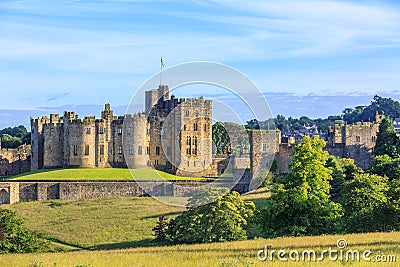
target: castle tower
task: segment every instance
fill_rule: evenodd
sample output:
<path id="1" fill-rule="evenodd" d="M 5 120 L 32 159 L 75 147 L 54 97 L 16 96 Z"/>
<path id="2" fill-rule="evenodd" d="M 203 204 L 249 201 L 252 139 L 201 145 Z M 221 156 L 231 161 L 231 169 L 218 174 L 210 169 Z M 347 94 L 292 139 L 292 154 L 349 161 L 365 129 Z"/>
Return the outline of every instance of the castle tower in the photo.
<path id="1" fill-rule="evenodd" d="M 167 85 L 160 85 L 158 89 L 158 101 L 167 101 L 169 98 L 169 89 Z"/>
<path id="2" fill-rule="evenodd" d="M 149 113 L 153 107 L 157 104 L 158 100 L 158 91 L 155 89 L 144 92 L 146 93 L 145 94 L 145 113 L 148 114 L 150 114 Z"/>

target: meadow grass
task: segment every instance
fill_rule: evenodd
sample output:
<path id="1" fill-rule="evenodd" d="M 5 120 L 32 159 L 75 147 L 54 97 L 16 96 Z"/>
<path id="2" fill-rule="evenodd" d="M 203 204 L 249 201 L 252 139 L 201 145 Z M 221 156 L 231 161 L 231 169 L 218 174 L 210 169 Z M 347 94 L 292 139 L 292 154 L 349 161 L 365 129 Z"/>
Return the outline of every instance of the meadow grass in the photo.
<path id="1" fill-rule="evenodd" d="M 161 215 L 172 217 L 181 212 L 186 208 L 167 205 L 150 197 L 122 197 L 118 198 L 69 200 L 57 200 L 38 202 L 22 202 L 11 205 L 4 205 L 4 207 L 13 210 L 17 212 L 17 216 L 24 219 L 26 227 L 32 231 L 43 234 L 48 239 L 64 244 L 86 249 L 103 249 L 133 247 L 155 245 L 152 229 Z"/>
<path id="2" fill-rule="evenodd" d="M 74 169 L 58 169 L 40 170 L 22 174 L 9 178 L 9 180 L 210 180 L 209 178 L 195 177 L 188 177 L 178 176 L 152 169 L 132 169 L 130 170 L 126 168 L 76 168 Z"/>
<path id="3" fill-rule="evenodd" d="M 86 251 L 55 253 L 31 254 L 9 254 L 0 256 L 0 266 L 27 266 L 33 262 L 41 263 L 45 266 L 76 266 L 80 265 L 95 266 L 112 266 L 116 267 L 129 266 L 217 266 L 225 267 L 230 266 L 346 266 L 399 266 L 400 248 L 400 232 L 374 233 L 343 235 L 334 235 L 269 239 L 260 239 L 234 242 L 156 247 L 137 248 L 118 250 Z M 347 249 L 363 251 L 367 249 L 372 251 L 371 259 L 375 260 L 374 255 L 397 255 L 396 262 L 390 262 L 342 261 L 330 261 L 327 256 L 322 262 L 311 262 L 307 260 L 304 262 L 294 261 L 283 262 L 276 259 L 272 261 L 261 261 L 257 259 L 257 252 L 267 245 L 272 249 L 296 250 L 301 252 L 306 249 L 312 249 L 319 252 L 330 247 L 336 249 L 336 243 L 339 238 L 345 238 L 348 244 Z"/>

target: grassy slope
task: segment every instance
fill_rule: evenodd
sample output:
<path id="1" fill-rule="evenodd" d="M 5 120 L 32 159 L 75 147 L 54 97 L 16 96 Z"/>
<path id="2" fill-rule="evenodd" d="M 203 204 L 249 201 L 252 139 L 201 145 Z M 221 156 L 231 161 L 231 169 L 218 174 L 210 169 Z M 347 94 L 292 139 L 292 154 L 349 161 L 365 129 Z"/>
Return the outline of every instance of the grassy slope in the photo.
<path id="1" fill-rule="evenodd" d="M 163 180 L 161 179 L 170 180 L 208 180 L 204 178 L 182 177 L 151 169 L 135 169 L 131 170 L 122 168 L 79 168 L 75 169 L 64 169 L 44 170 L 36 171 L 15 176 L 10 178 L 10 180 L 135 180 Z"/>
<path id="2" fill-rule="evenodd" d="M 155 245 L 150 241 L 153 239 L 152 230 L 159 216 L 163 215 L 168 216 L 175 216 L 185 208 L 171 206 L 160 202 L 150 197 L 123 197 L 119 198 L 99 199 L 84 199 L 75 201 L 57 200 L 38 202 L 24 202 L 3 206 L 16 211 L 18 216 L 24 219 L 26 225 L 30 230 L 44 234 L 51 239 L 61 241 L 62 243 L 85 248 L 118 248 Z M 261 205 L 263 200 L 270 191 L 262 189 L 254 193 L 245 195 L 244 198 L 255 202 L 256 204 Z"/>
<path id="3" fill-rule="evenodd" d="M 337 239 L 345 237 L 349 245 L 349 249 L 368 249 L 388 255 L 395 254 L 400 262 L 400 232 L 377 233 L 337 236 L 326 236 L 291 238 L 263 239 L 236 242 L 160 247 L 154 247 L 152 231 L 158 216 L 162 215 L 175 216 L 184 208 L 170 206 L 148 197 L 133 198 L 91 199 L 75 201 L 52 201 L 19 203 L 11 205 L 4 205 L 4 207 L 16 210 L 18 215 L 24 218 L 28 228 L 37 232 L 44 232 L 47 236 L 66 244 L 74 245 L 87 249 L 105 249 L 98 251 L 92 251 L 82 250 L 74 252 L 43 254 L 0 255 L 0 266 L 25 266 L 36 261 L 41 262 L 46 266 L 74 266 L 86 264 L 93 266 L 267 266 L 296 266 L 300 263 L 264 262 L 259 262 L 256 257 L 257 251 L 268 245 L 274 249 L 314 249 L 318 251 L 331 247 L 335 250 Z M 247 200 L 253 201 L 258 205 L 263 205 L 264 198 L 270 194 L 268 190 L 262 189 L 242 197 Z M 343 266 L 338 262 L 325 261 L 319 264 L 300 264 L 304 266 Z M 376 266 L 370 262 L 346 263 L 352 266 Z M 377 266 L 399 266 L 394 264 L 382 263 Z M 129 248 L 122 250 L 113 250 L 119 248 Z"/>
<path id="4" fill-rule="evenodd" d="M 116 267 L 123 266 L 344 266 L 400 266 L 396 263 L 350 262 L 331 262 L 327 258 L 322 262 L 313 263 L 289 262 L 284 263 L 279 260 L 262 262 L 256 258 L 257 252 L 266 245 L 274 249 L 295 249 L 300 252 L 306 249 L 313 249 L 319 252 L 330 247 L 336 249 L 336 241 L 340 238 L 345 238 L 348 243 L 348 249 L 358 249 L 362 251 L 368 249 L 376 253 L 380 250 L 380 255 L 396 255 L 399 262 L 400 250 L 400 232 L 393 233 L 377 233 L 331 236 L 301 237 L 296 238 L 262 239 L 234 242 L 193 245 L 186 245 L 166 247 L 159 247 L 137 248 L 121 250 L 101 251 L 86 251 L 44 254 L 33 254 L 1 255 L 0 260 L 0 266 L 26 266 L 34 262 L 42 262 L 44 266 L 65 266 L 74 266 L 86 264 L 92 266 L 112 266 Z"/>

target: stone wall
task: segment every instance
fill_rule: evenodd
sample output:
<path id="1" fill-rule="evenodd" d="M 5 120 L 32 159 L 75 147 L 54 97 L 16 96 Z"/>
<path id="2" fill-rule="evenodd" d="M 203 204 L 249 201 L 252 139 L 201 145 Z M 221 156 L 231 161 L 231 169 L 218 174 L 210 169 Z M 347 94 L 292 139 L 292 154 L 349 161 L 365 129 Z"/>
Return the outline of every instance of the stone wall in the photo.
<path id="1" fill-rule="evenodd" d="M 88 199 L 93 198 L 128 197 L 137 197 L 150 195 L 157 196 L 168 196 L 187 197 L 192 195 L 195 191 L 197 187 L 203 186 L 209 183 L 209 181 L 175 181 L 171 182 L 163 181 L 140 181 L 140 185 L 134 181 L 75 181 L 71 182 L 63 181 L 14 181 L 0 182 L 0 204 L 10 204 L 18 202 L 35 201 L 42 201 L 55 199 L 68 200 Z M 233 190 L 244 193 L 248 191 L 248 184 L 242 183 L 238 183 Z M 212 184 L 223 188 L 227 185 L 223 181 L 219 182 L 218 181 Z"/>

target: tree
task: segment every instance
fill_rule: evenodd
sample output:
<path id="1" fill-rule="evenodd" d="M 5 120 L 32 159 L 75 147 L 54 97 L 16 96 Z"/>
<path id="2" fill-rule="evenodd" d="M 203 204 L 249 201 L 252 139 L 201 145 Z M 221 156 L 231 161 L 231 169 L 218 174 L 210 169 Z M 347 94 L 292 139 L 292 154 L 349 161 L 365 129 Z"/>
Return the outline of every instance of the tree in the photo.
<path id="1" fill-rule="evenodd" d="M 339 202 L 339 200 L 341 193 L 344 181 L 345 181 L 345 174 L 343 169 L 340 163 L 339 159 L 333 156 L 329 156 L 326 163 L 326 166 L 331 169 L 332 173 L 332 175 L 331 173 L 332 178 L 330 181 L 331 188 L 330 191 L 330 196 L 331 200 L 337 203 Z"/>
<path id="2" fill-rule="evenodd" d="M 363 173 L 361 174 L 356 174 L 353 180 L 346 181 L 343 188 L 341 201 L 344 211 L 343 221 L 345 232 L 352 232 L 385 231 L 389 224 L 387 220 L 387 212 L 386 206 L 388 202 L 386 195 L 388 189 L 387 178 L 373 174 Z"/>
<path id="3" fill-rule="evenodd" d="M 377 135 L 375 149 L 375 155 L 388 155 L 393 158 L 398 156 L 399 152 L 397 148 L 398 146 L 399 141 L 394 129 L 394 127 L 390 118 L 386 117 L 381 122 L 379 126 L 379 131 Z"/>
<path id="4" fill-rule="evenodd" d="M 8 134 L 3 134 L 0 136 L 1 142 L 1 147 L 6 148 L 15 148 L 19 147 L 22 143 L 22 141 L 17 137 L 12 136 Z"/>
<path id="5" fill-rule="evenodd" d="M 190 207 L 184 212 L 169 223 L 168 234 L 169 239 L 175 243 L 204 243 L 225 241 L 242 240 L 247 239 L 247 220 L 252 216 L 255 209 L 254 203 L 250 202 L 248 203 L 243 200 L 237 192 L 230 192 L 224 195 L 219 194 L 215 201 L 198 207 L 197 204 L 201 204 L 205 200 L 199 200 L 199 196 L 192 197 L 189 201 Z M 198 194 L 207 197 L 212 195 L 205 193 L 204 189 Z M 222 193 L 229 192 L 222 189 Z"/>
<path id="6" fill-rule="evenodd" d="M 290 166 L 290 171 L 287 176 L 274 186 L 270 198 L 267 199 L 267 204 L 264 210 L 261 211 L 260 224 L 268 237 L 284 236 L 316 235 L 336 232 L 341 214 L 341 208 L 339 204 L 335 203 L 330 200 L 330 188 L 331 170 L 325 166 L 328 157 L 328 153 L 322 150 L 326 143 L 316 135 L 315 139 L 305 137 L 302 143 L 294 147 L 292 155 L 293 160 Z"/>
<path id="7" fill-rule="evenodd" d="M 216 155 L 229 154 L 231 153 L 231 144 L 229 135 L 226 130 L 222 122 L 216 122 L 212 127 L 212 134 L 213 142 L 215 146 L 213 153 L 218 154 Z"/>
<path id="8" fill-rule="evenodd" d="M 168 221 L 165 216 L 160 216 L 158 219 L 156 226 L 151 230 L 153 230 L 157 240 L 160 241 L 164 241 L 166 240 L 168 225 Z"/>
<path id="9" fill-rule="evenodd" d="M 374 174 L 376 174 L 380 176 L 385 176 L 389 178 L 389 180 L 395 179 L 400 177 L 400 158 L 397 158 L 393 159 L 389 156 L 385 154 L 386 155 L 379 155 L 374 157 L 371 164 L 370 168 L 370 172 Z"/>
<path id="10" fill-rule="evenodd" d="M 400 179 L 393 179 L 389 184 L 389 189 L 387 193 L 388 203 L 386 217 L 388 221 L 388 230 L 393 230 L 397 231 L 400 230 Z"/>
<path id="11" fill-rule="evenodd" d="M 34 234 L 23 227 L 23 220 L 16 218 L 16 212 L 9 210 L 0 208 L 0 253 L 23 253 L 40 252 L 44 252 L 49 250 L 47 243 L 42 241 Z"/>

